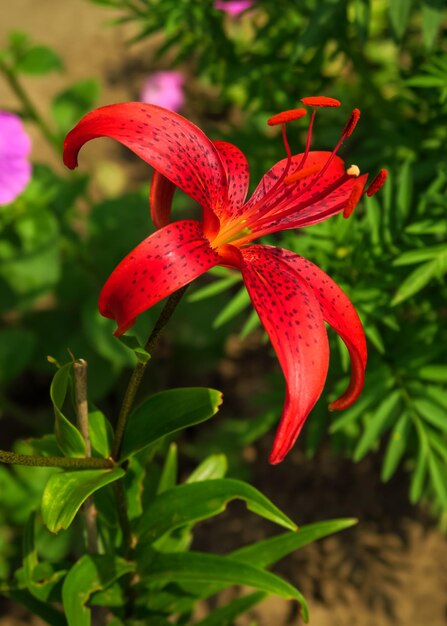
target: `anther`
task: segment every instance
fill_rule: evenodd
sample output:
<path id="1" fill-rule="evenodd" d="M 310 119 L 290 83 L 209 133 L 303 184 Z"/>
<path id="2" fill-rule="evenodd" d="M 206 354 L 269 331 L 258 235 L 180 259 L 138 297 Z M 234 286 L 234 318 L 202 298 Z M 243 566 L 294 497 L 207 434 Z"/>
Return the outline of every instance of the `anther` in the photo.
<path id="1" fill-rule="evenodd" d="M 321 165 L 318 164 L 304 168 L 288 176 L 284 180 L 284 185 L 290 185 L 296 182 L 315 174 L 320 171 Z"/>
<path id="2" fill-rule="evenodd" d="M 360 170 L 358 166 L 354 164 L 348 168 L 346 172 L 349 176 L 358 177 L 360 174 Z"/>
<path id="3" fill-rule="evenodd" d="M 381 169 L 377 175 L 373 180 L 366 191 L 367 196 L 370 197 L 379 191 L 383 186 L 386 180 L 389 172 L 385 169 Z"/>
<path id="4" fill-rule="evenodd" d="M 301 108 L 295 109 L 284 111 L 273 116 L 268 119 L 266 123 L 270 126 L 273 126 L 286 123 L 295 120 L 299 119 L 305 116 L 307 113 L 306 109 Z"/>
<path id="5" fill-rule="evenodd" d="M 360 110 L 356 108 L 352 110 L 352 112 L 350 117 L 347 122 L 345 126 L 342 134 L 345 138 L 350 136 L 353 132 L 359 120 L 360 116 Z"/>
<path id="6" fill-rule="evenodd" d="M 307 106 L 318 107 L 339 107 L 341 103 L 336 99 L 324 96 L 316 96 L 312 97 L 306 97 L 301 99 L 302 103 Z"/>
<path id="7" fill-rule="evenodd" d="M 357 181 L 353 188 L 345 206 L 343 212 L 343 217 L 346 219 L 350 217 L 358 203 L 362 195 L 364 186 L 363 182 Z"/>

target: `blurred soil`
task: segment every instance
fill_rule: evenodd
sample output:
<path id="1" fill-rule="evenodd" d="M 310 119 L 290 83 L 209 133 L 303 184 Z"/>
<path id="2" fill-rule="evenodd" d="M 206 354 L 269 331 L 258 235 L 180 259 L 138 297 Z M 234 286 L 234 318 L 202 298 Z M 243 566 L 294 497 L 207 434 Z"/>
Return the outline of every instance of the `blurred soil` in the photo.
<path id="1" fill-rule="evenodd" d="M 302 524 L 335 517 L 358 517 L 361 523 L 356 527 L 301 550 L 281 563 L 276 569 L 300 588 L 309 600 L 312 626 L 447 626 L 447 541 L 432 520 L 420 510 L 408 505 L 406 476 L 402 472 L 386 485 L 379 482 L 379 459 L 372 457 L 355 466 L 348 461 L 335 458 L 324 449 L 312 460 L 307 460 L 298 448 L 281 466 L 271 467 L 266 463 L 271 437 L 248 452 L 254 483 L 291 517 Z M 51 96 L 77 79 L 103 77 L 101 104 L 137 98 L 140 79 L 151 69 L 151 54 L 147 43 L 131 49 L 131 57 L 124 43 L 130 32 L 122 28 L 109 28 L 104 24 L 114 13 L 81 0 L 16 0 L 12 3 L 3 1 L 0 6 L 0 43 L 11 29 L 27 31 L 36 41 L 53 46 L 64 58 L 67 73 L 43 78 L 29 78 L 24 81 L 40 111 L 45 114 Z M 240 507 L 234 506 L 224 516 L 203 526 L 195 547 L 223 552 L 267 536 L 273 529 Z M 265 349 L 256 344 L 229 355 L 224 360 L 220 382 L 234 391 L 225 400 L 238 406 L 241 398 L 259 391 L 260 378 L 256 370 L 262 365 Z M 294 606 L 272 597 L 239 621 L 237 625 L 281 626 L 300 623 Z M 41 625 L 41 621 L 31 617 L 19 607 L 0 603 L 0 626 Z M 84 163 L 93 167 L 98 154 L 113 161 L 115 148 L 109 143 L 95 142 L 84 155 Z M 56 158 L 41 141 L 34 129 L 34 159 L 56 163 Z M 0 81 L 1 105 L 14 108 L 17 104 L 5 85 Z"/>

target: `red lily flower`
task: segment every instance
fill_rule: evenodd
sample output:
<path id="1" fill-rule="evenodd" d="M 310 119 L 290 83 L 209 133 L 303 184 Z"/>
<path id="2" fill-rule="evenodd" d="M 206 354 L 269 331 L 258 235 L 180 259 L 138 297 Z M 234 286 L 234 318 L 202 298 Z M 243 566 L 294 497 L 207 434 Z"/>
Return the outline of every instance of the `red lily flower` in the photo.
<path id="1" fill-rule="evenodd" d="M 280 124 L 287 156 L 266 173 L 249 200 L 245 202 L 250 172 L 245 157 L 237 147 L 224 141 L 212 141 L 196 126 L 178 114 L 150 104 L 128 103 L 107 106 L 88 113 L 68 135 L 65 142 L 64 161 L 69 168 L 76 168 L 78 151 L 85 142 L 100 136 L 113 138 L 129 148 L 154 168 L 150 201 L 153 221 L 159 230 L 145 239 L 116 267 L 104 286 L 99 299 L 100 313 L 118 323 L 117 335 L 124 333 L 142 312 L 216 265 L 222 265 L 240 270 L 252 301 L 277 353 L 287 384 L 285 407 L 270 457 L 271 464 L 280 462 L 292 447 L 308 415 L 322 392 L 328 370 L 329 350 L 325 322 L 331 325 L 346 344 L 351 358 L 351 381 L 345 393 L 330 405 L 330 409 L 345 409 L 357 399 L 363 386 L 367 354 L 365 338 L 360 320 L 351 302 L 339 287 L 320 269 L 304 258 L 283 249 L 250 243 L 262 235 L 317 223 L 343 211 L 347 218 L 363 194 L 368 174 L 361 175 L 357 166 L 346 167 L 336 153 L 343 140 L 352 133 L 360 115 L 357 109 L 353 111 L 333 152 L 310 151 L 312 128 L 318 106 L 340 106 L 338 101 L 325 97 L 303 98 L 302 103 L 313 108 L 304 154 L 292 155 L 286 136 L 286 124 L 305 115 L 306 109 L 301 108 L 281 113 L 268 120 L 270 125 Z M 202 206 L 203 221 L 185 220 L 169 223 L 171 200 L 177 186 Z M 365 193 L 375 193 L 383 183 L 387 172 L 383 170 Z"/>

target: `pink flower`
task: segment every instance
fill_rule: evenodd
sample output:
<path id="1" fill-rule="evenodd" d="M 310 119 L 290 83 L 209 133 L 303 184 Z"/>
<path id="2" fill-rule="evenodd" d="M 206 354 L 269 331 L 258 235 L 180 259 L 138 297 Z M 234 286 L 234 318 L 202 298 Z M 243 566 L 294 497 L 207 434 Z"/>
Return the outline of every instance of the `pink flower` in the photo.
<path id="1" fill-rule="evenodd" d="M 245 11 L 251 8 L 254 4 L 253 0 L 216 0 L 214 4 L 214 8 L 221 10 L 225 12 L 232 17 L 236 17 Z"/>
<path id="2" fill-rule="evenodd" d="M 153 73 L 148 76 L 143 86 L 141 94 L 141 101 L 164 107 L 164 108 L 177 112 L 184 106 L 184 91 L 183 87 L 185 78 L 182 72 L 176 71 L 161 71 Z"/>
<path id="3" fill-rule="evenodd" d="M 11 113 L 0 111 L 0 205 L 5 205 L 14 201 L 16 197 L 20 195 L 27 185 L 31 177 L 31 165 L 28 157 L 31 150 L 31 141 L 24 128 L 21 119 L 16 115 Z"/>
<path id="4" fill-rule="evenodd" d="M 286 379 L 286 398 L 281 421 L 270 457 L 272 463 L 279 463 L 291 448 L 299 434 L 309 413 L 322 393 L 328 371 L 329 347 L 325 322 L 332 326 L 346 344 L 351 358 L 351 380 L 346 392 L 330 405 L 331 409 L 346 409 L 358 398 L 363 386 L 367 355 L 366 342 L 361 322 L 351 302 L 335 282 L 313 263 L 290 251 L 253 242 L 263 235 L 308 226 L 327 219 L 339 213 L 348 218 L 364 193 L 371 195 L 380 189 L 387 177 L 384 169 L 365 191 L 368 174 L 361 174 L 356 164 L 347 168 L 337 152 L 344 140 L 352 134 L 360 116 L 358 108 L 353 110 L 333 151 L 311 151 L 312 128 L 318 108 L 341 105 L 337 100 L 325 97 L 302 98 L 302 103 L 312 109 L 305 151 L 292 155 L 286 136 L 286 124 L 304 117 L 308 111 L 301 108 L 276 114 L 267 123 L 281 126 L 286 156 L 266 173 L 248 201 L 249 170 L 246 158 L 236 146 L 224 141 L 212 141 L 195 125 L 181 116 L 156 106 L 138 103 L 125 103 L 104 107 L 88 113 L 66 137 L 63 162 L 70 168 L 76 167 L 78 152 L 84 143 L 96 137 L 108 136 L 125 145 L 154 168 L 150 199 L 152 218 L 158 230 L 140 243 L 115 269 L 104 286 L 99 299 L 99 312 L 118 323 L 117 336 L 133 325 L 138 315 L 216 265 L 231 267 L 240 271 L 254 306 L 272 342 Z M 202 206 L 202 221 L 186 220 L 171 222 L 171 200 L 177 186 Z"/>

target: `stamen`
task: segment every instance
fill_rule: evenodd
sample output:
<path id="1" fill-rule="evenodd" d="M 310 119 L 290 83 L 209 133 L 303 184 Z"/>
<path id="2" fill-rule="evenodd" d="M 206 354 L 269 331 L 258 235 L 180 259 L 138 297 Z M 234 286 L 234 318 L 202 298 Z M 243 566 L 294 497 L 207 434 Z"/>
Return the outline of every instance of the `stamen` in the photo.
<path id="1" fill-rule="evenodd" d="M 352 110 L 352 112 L 350 117 L 347 122 L 345 126 L 342 134 L 345 138 L 350 136 L 353 132 L 359 120 L 360 116 L 360 110 L 356 108 Z"/>
<path id="2" fill-rule="evenodd" d="M 358 177 L 360 174 L 360 170 L 358 166 L 354 164 L 347 169 L 346 173 L 350 176 Z"/>
<path id="3" fill-rule="evenodd" d="M 312 113 L 309 125 L 308 132 L 305 149 L 303 156 L 298 166 L 297 170 L 301 170 L 303 167 L 308 156 L 310 150 L 312 137 L 312 131 L 316 113 L 316 108 Z"/>
<path id="4" fill-rule="evenodd" d="M 362 195 L 364 186 L 363 182 L 357 181 L 353 188 L 346 204 L 343 211 L 343 217 L 346 219 L 350 217 L 358 203 Z"/>
<path id="5" fill-rule="evenodd" d="M 318 164 L 304 168 L 285 178 L 284 183 L 286 185 L 290 185 L 294 183 L 310 176 L 318 172 L 322 167 Z"/>
<path id="6" fill-rule="evenodd" d="M 381 169 L 377 175 L 373 180 L 366 191 L 367 196 L 370 197 L 379 191 L 383 186 L 386 180 L 389 172 L 385 169 Z"/>
<path id="7" fill-rule="evenodd" d="M 307 110 L 302 108 L 298 108 L 300 109 L 295 109 L 284 111 L 275 115 L 271 117 L 266 121 L 269 126 L 274 126 L 280 124 L 284 124 L 291 121 L 299 119 L 303 117 L 307 114 Z"/>
<path id="8" fill-rule="evenodd" d="M 336 99 L 324 96 L 316 96 L 312 97 L 306 97 L 301 99 L 302 103 L 307 106 L 320 107 L 339 107 L 341 103 Z"/>
<path id="9" fill-rule="evenodd" d="M 327 161 L 321 170 L 319 174 L 312 184 L 319 180 L 327 170 L 331 164 L 341 146 L 346 138 L 350 136 L 354 130 L 357 123 L 360 117 L 360 112 L 358 109 L 354 109 L 351 114 L 344 128 L 340 138 L 332 152 Z"/>

